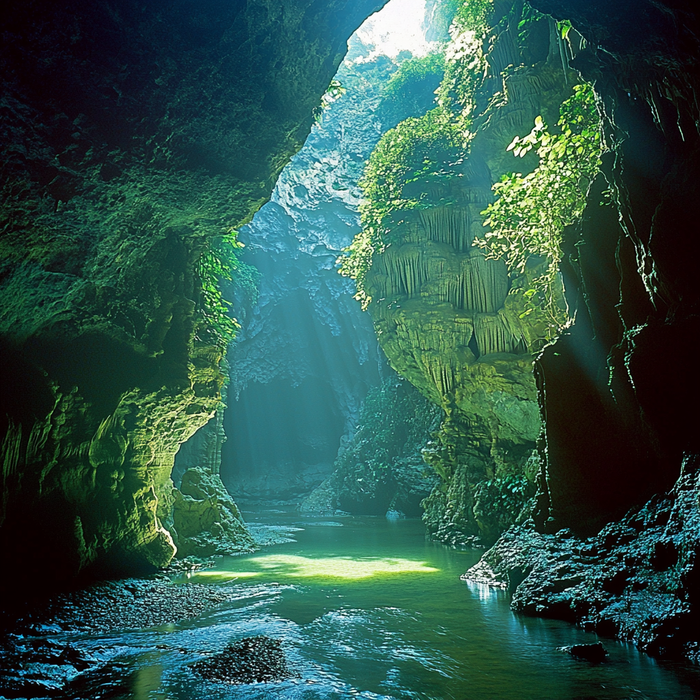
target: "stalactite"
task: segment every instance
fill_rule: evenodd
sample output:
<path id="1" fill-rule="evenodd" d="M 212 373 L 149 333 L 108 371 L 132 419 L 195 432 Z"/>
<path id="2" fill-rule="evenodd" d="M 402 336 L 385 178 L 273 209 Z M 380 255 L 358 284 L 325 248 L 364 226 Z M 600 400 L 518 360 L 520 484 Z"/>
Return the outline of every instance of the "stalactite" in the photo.
<path id="1" fill-rule="evenodd" d="M 527 347 L 526 340 L 520 323 L 511 314 L 507 313 L 505 309 L 503 308 L 498 310 L 498 315 L 502 324 L 505 327 L 516 342 L 514 348 L 518 351 L 525 351 Z"/>
<path id="2" fill-rule="evenodd" d="M 472 309 L 478 312 L 487 313 L 495 312 L 502 307 L 509 289 L 509 280 L 506 267 L 502 261 L 485 259 L 482 254 L 477 253 L 462 261 L 462 290 L 461 297 L 463 301 L 459 308 Z"/>
<path id="3" fill-rule="evenodd" d="M 471 230 L 472 217 L 469 208 L 449 206 L 442 206 L 420 211 L 420 221 L 423 227 L 426 239 L 450 245 L 458 252 L 462 253 L 468 250 L 472 243 L 473 237 Z"/>
<path id="4" fill-rule="evenodd" d="M 519 338 L 513 336 L 508 327 L 498 314 L 476 314 L 474 321 L 474 333 L 478 348 L 481 355 L 485 355 L 497 353 L 512 353 L 514 349 L 518 344 Z"/>

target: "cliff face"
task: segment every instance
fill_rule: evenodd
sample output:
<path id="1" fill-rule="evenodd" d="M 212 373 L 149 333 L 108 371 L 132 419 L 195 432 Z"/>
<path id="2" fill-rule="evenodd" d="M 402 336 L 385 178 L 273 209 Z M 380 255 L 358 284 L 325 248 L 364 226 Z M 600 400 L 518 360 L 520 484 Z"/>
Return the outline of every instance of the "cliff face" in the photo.
<path id="1" fill-rule="evenodd" d="M 582 225 L 565 236 L 565 285 L 577 319 L 571 330 L 543 354 L 540 364 L 548 449 L 545 490 L 549 500 L 540 522 L 552 530 L 566 525 L 586 534 L 657 492 L 669 490 L 679 475 L 683 455 L 700 452 L 697 400 L 699 381 L 694 356 L 700 333 L 700 292 L 693 267 L 700 251 L 697 232 L 700 219 L 698 103 L 698 9 L 690 2 L 666 3 L 552 3 L 536 0 L 533 5 L 558 17 L 567 16 L 588 41 L 589 48 L 571 64 L 593 83 L 599 97 L 607 138 L 616 151 L 603 162 L 603 174 L 594 185 Z M 599 207 L 602 191 L 611 193 L 611 206 Z"/>
<path id="2" fill-rule="evenodd" d="M 252 499 L 295 499 L 307 494 L 328 474 L 342 442 L 352 433 L 357 422 L 360 406 L 369 387 L 378 384 L 381 359 L 370 321 L 353 300 L 351 284 L 337 274 L 336 258 L 359 229 L 357 182 L 369 153 L 382 132 L 377 112 L 382 85 L 396 67 L 388 58 L 382 57 L 357 69 L 344 63 L 336 76 L 346 91 L 322 111 L 303 148 L 282 172 L 270 201 L 240 233 L 240 240 L 246 245 L 244 259 L 259 270 L 258 300 L 241 320 L 243 326 L 230 352 L 231 384 L 225 426 L 229 438 L 223 450 L 223 479 L 233 493 Z M 350 55 L 361 54 L 364 47 L 354 39 Z"/>
<path id="3" fill-rule="evenodd" d="M 421 502 L 428 496 L 438 479 L 436 474 L 427 467 L 423 458 L 423 451 L 432 434 L 439 426 L 442 414 L 439 408 L 424 398 L 411 384 L 395 375 L 386 379 L 381 386 L 370 390 L 362 407 L 356 432 L 334 464 L 334 472 L 301 503 L 301 510 L 332 515 L 339 509 L 345 512 L 391 517 L 416 516 L 421 514 Z"/>
<path id="4" fill-rule="evenodd" d="M 571 63 L 595 87 L 610 153 L 603 158 L 602 172 L 592 186 L 581 224 L 565 231 L 562 273 L 575 324 L 541 355 L 537 366 L 541 400 L 546 417 L 541 496 L 533 524 L 510 530 L 465 577 L 509 587 L 516 611 L 573 620 L 602 634 L 619 636 L 660 657 L 684 656 L 697 660 L 698 552 L 698 381 L 694 355 L 700 333 L 698 312 L 700 296 L 693 269 L 698 253 L 700 123 L 697 99 L 698 10 L 689 3 L 552 3 L 536 0 L 532 5 L 559 18 L 569 18 L 589 44 Z"/>
<path id="5" fill-rule="evenodd" d="M 482 212 L 493 199 L 492 184 L 517 167 L 533 168 L 530 160 L 518 162 L 506 150 L 514 136 L 524 136 L 541 114 L 549 124 L 556 123 L 560 104 L 569 95 L 572 76 L 562 68 L 557 35 L 549 18 L 522 15 L 522 7 L 502 2 L 483 47 L 472 31 L 455 32 L 447 53 L 449 98 L 465 89 L 464 79 L 478 82 L 469 116 L 471 135 L 468 148 L 454 146 L 455 136 L 434 137 L 447 127 L 439 109 L 426 115 L 420 123 L 405 122 L 396 133 L 394 144 L 416 137 L 412 163 L 430 163 L 425 173 L 419 169 L 403 179 L 394 196 L 407 204 L 395 206 L 381 219 L 382 243 L 373 247 L 371 264 L 361 283 L 380 343 L 393 367 L 447 414 L 434 444 L 426 451 L 426 459 L 442 480 L 425 503 L 428 531 L 443 541 L 463 545 L 477 538 L 491 542 L 514 520 L 534 493 L 538 461 L 535 449 L 542 426 L 532 365 L 534 358 L 552 334 L 551 321 L 544 309 L 528 305 L 524 295 L 542 269 L 534 264 L 520 274 L 509 273 L 503 260 L 488 259 L 472 242 L 484 233 Z M 528 26 L 527 38 L 520 38 L 515 28 L 520 22 Z M 449 65 L 464 66 L 465 76 L 450 73 Z"/>
<path id="6" fill-rule="evenodd" d="M 170 511 L 172 458 L 181 443 L 209 420 L 220 400 L 222 349 L 203 312 L 197 262 L 214 237 L 246 222 L 269 194 L 279 171 L 302 143 L 311 125 L 311 113 L 343 56 L 347 37 L 380 2 L 204 2 L 196 6 L 155 2 L 90 3 L 77 1 L 62 6 L 38 1 L 5 10 L 2 22 L 2 147 L 3 171 L 0 306 L 3 358 L 0 548 L 6 560 L 22 557 L 24 578 L 66 580 L 90 566 L 106 572 L 166 565 L 174 553 L 172 538 L 162 524 Z"/>

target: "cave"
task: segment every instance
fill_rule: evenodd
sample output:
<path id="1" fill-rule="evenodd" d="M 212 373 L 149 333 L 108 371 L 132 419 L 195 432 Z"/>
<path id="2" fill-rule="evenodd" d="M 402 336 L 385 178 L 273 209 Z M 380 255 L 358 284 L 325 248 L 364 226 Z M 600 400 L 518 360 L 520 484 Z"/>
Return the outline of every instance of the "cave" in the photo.
<path id="1" fill-rule="evenodd" d="M 230 0 L 32 1 L 6 8 L 0 21 L 2 196 L 0 200 L 0 557 L 0 698 L 518 698 L 694 698 L 700 696 L 700 434 L 698 427 L 700 300 L 695 269 L 700 252 L 698 11 L 691 0 Z"/>

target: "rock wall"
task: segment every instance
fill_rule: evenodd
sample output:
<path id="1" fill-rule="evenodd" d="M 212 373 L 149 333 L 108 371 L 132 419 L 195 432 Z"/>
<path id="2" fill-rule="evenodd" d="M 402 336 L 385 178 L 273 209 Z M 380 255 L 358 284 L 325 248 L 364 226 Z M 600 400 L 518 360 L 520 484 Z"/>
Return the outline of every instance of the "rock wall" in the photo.
<path id="1" fill-rule="evenodd" d="M 246 222 L 269 195 L 278 173 L 304 141 L 312 122 L 311 114 L 345 53 L 347 37 L 381 2 L 332 0 L 315 4 L 304 0 L 190 3 L 73 1 L 59 5 L 38 0 L 3 12 L 1 49 L 3 191 L 1 213 L 0 331 L 3 336 L 0 549 L 6 562 L 23 562 L 9 583 L 46 585 L 69 580 L 80 571 L 118 572 L 166 565 L 174 553 L 173 540 L 162 524 L 170 509 L 170 473 L 178 446 L 211 418 L 221 398 L 221 349 L 203 319 L 197 261 L 213 237 Z"/>
<path id="2" fill-rule="evenodd" d="M 571 64 L 596 87 L 609 145 L 615 150 L 604 162 L 602 175 L 592 190 L 582 227 L 567 233 L 563 271 L 571 305 L 576 309 L 576 322 L 569 332 L 543 354 L 539 366 L 547 429 L 546 505 L 539 522 L 545 528 L 572 527 L 580 534 L 590 534 L 606 522 L 650 498 L 653 493 L 669 490 L 678 477 L 683 454 L 700 452 L 697 400 L 699 386 L 693 353 L 700 335 L 699 294 L 694 267 L 700 253 L 697 232 L 700 217 L 698 103 L 698 13 L 693 2 L 552 3 L 535 0 L 532 4 L 558 18 L 568 17 L 587 40 L 589 46 Z"/>
<path id="3" fill-rule="evenodd" d="M 171 478 L 174 484 L 172 495 L 172 508 L 164 523 L 174 540 L 178 559 L 192 556 L 203 558 L 219 555 L 233 555 L 245 551 L 251 551 L 256 547 L 236 504 L 222 482 L 220 474 L 223 446 L 227 438 L 223 425 L 226 395 L 226 386 L 222 391 L 222 400 L 217 407 L 214 417 L 185 443 L 181 445 L 175 457 Z M 228 366 L 223 362 L 222 370 L 227 372 Z"/>
<path id="4" fill-rule="evenodd" d="M 369 61 L 369 49 L 353 36 L 348 56 L 336 75 L 344 93 L 324 108 L 305 145 L 282 173 L 270 201 L 239 234 L 246 247 L 243 259 L 260 270 L 259 300 L 242 320 L 242 330 L 230 353 L 231 397 L 224 425 L 230 438 L 224 449 L 222 477 L 232 492 L 251 499 L 300 500 L 330 474 L 334 460 L 355 431 L 366 390 L 379 384 L 384 361 L 370 321 L 353 299 L 353 283 L 337 274 L 336 259 L 360 229 L 358 207 L 361 194 L 358 183 L 369 155 L 382 133 L 427 101 L 429 105 L 440 77 L 407 91 L 405 99 L 386 99 L 384 89 L 398 64 L 382 54 Z"/>
<path id="5" fill-rule="evenodd" d="M 395 517 L 418 517 L 421 513 L 421 502 L 428 496 L 438 480 L 437 475 L 424 463 L 423 452 L 432 434 L 439 426 L 443 411 L 422 396 L 410 383 L 395 375 L 384 380 L 383 384 L 370 390 L 363 405 L 356 430 L 349 443 L 335 462 L 333 473 L 301 503 L 302 511 L 324 514 L 333 514 L 338 510 L 355 514 Z"/>
<path id="6" fill-rule="evenodd" d="M 566 232 L 562 270 L 570 304 L 577 314 L 574 326 L 543 353 L 538 364 L 538 379 L 546 420 L 546 460 L 535 522 L 508 531 L 465 578 L 509 587 L 515 609 L 525 613 L 569 619 L 605 635 L 615 635 L 656 656 L 698 659 L 698 443 L 697 376 L 694 353 L 700 335 L 698 308 L 700 297 L 693 270 L 698 255 L 699 185 L 697 174 L 700 139 L 698 102 L 698 14 L 692 3 L 555 3 L 533 0 L 533 5 L 560 18 L 569 18 L 589 44 L 570 64 L 594 84 L 611 152 L 604 160 L 601 177 L 592 187 L 582 225 Z"/>
<path id="7" fill-rule="evenodd" d="M 543 16 L 529 22 L 529 34 L 522 40 L 515 28 L 524 18 L 522 4 L 497 3 L 492 21 L 493 28 L 482 45 L 472 31 L 454 32 L 447 62 L 469 64 L 464 75 L 478 84 L 470 114 L 472 136 L 467 152 L 452 145 L 448 138 L 428 143 L 432 130 L 426 129 L 425 144 L 416 146 L 414 159 L 432 163 L 429 174 L 416 173 L 403 183 L 401 199 L 418 204 L 392 210 L 381 222 L 384 246 L 373 250 L 371 266 L 364 279 L 364 291 L 372 300 L 369 307 L 380 343 L 393 367 L 447 414 L 434 444 L 426 451 L 426 459 L 441 477 L 441 483 L 425 502 L 428 532 L 442 541 L 463 545 L 477 541 L 493 542 L 503 529 L 513 522 L 534 493 L 538 462 L 534 449 L 542 428 L 532 361 L 551 335 L 546 314 L 540 309 L 529 315 L 522 293 L 541 270 L 534 266 L 522 274 L 509 274 L 504 261 L 489 259 L 472 242 L 484 232 L 482 212 L 493 198 L 491 185 L 512 169 L 533 167 L 530 161 L 518 162 L 505 150 L 514 137 L 529 133 L 536 117 L 542 115 L 547 123 L 556 124 L 560 104 L 568 95 L 573 76 L 563 69 L 552 20 Z M 451 89 L 458 95 L 463 89 L 462 74 Z M 441 116 L 425 115 L 435 121 L 433 130 L 439 133 Z"/>
<path id="8" fill-rule="evenodd" d="M 684 460 L 682 475 L 669 493 L 657 495 L 640 507 L 630 510 L 622 519 L 608 524 L 597 534 L 588 538 L 577 537 L 566 527 L 550 535 L 539 532 L 530 523 L 507 532 L 463 578 L 469 581 L 505 588 L 512 594 L 512 608 L 520 613 L 568 620 L 605 636 L 614 636 L 634 644 L 643 651 L 661 658 L 685 657 L 697 662 L 700 657 L 697 629 L 698 553 L 699 548 L 698 475 L 697 457 Z"/>

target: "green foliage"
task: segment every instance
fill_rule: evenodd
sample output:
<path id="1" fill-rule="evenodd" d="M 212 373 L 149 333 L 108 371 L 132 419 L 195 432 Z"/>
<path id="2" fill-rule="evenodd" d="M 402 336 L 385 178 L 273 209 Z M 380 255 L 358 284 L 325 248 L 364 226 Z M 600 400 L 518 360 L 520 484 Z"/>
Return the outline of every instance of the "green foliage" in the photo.
<path id="1" fill-rule="evenodd" d="M 478 23 L 479 17 L 456 19 L 453 28 L 464 26 L 474 26 L 478 29 L 466 28 L 457 33 L 453 33 L 452 40 L 446 51 L 446 65 L 444 78 L 437 92 L 437 101 L 440 106 L 451 114 L 455 123 L 455 127 L 464 131 L 470 126 L 470 117 L 475 107 L 475 96 L 486 72 L 486 58 L 483 46 L 483 35 L 488 27 L 485 19 L 483 25 Z M 490 3 L 483 3 L 482 9 L 484 13 Z"/>
<path id="2" fill-rule="evenodd" d="M 443 51 L 439 51 L 425 55 L 427 56 L 409 58 L 401 63 L 398 69 L 391 77 L 384 88 L 383 95 L 384 100 L 395 102 L 404 102 L 414 99 L 414 95 L 418 92 L 423 92 L 422 87 L 427 84 L 434 86 L 433 90 L 438 87 L 443 76 L 445 68 L 445 59 Z"/>
<path id="3" fill-rule="evenodd" d="M 346 92 L 346 88 L 335 77 L 331 81 L 327 90 L 321 98 L 321 103 L 313 111 L 313 117 L 316 122 L 320 122 L 323 112 L 334 102 L 338 99 Z"/>
<path id="4" fill-rule="evenodd" d="M 239 327 L 238 321 L 229 314 L 231 303 L 224 298 L 221 288 L 222 281 L 233 282 L 254 304 L 257 299 L 257 288 L 259 273 L 255 268 L 239 260 L 237 251 L 244 247 L 237 239 L 237 231 L 232 230 L 220 237 L 209 239 L 207 248 L 202 253 L 197 263 L 196 272 L 201 288 L 200 304 L 198 309 L 201 319 L 201 329 L 213 342 L 223 348 L 232 342 Z"/>
<path id="5" fill-rule="evenodd" d="M 570 20 L 563 20 L 556 23 L 562 40 L 566 40 L 572 28 L 572 24 Z"/>
<path id="6" fill-rule="evenodd" d="M 493 539 L 517 521 L 523 510 L 535 494 L 535 485 L 524 476 L 520 475 L 510 475 L 481 482 L 475 487 L 473 495 L 474 500 L 473 511 L 475 518 L 487 540 Z"/>
<path id="7" fill-rule="evenodd" d="M 417 118 L 409 118 L 385 134 L 374 149 L 360 184 L 366 198 L 360 208 L 363 229 L 338 260 L 341 274 L 352 278 L 356 281 L 358 289 L 357 299 L 366 307 L 370 300 L 363 288 L 364 278 L 371 265 L 372 255 L 376 252 L 381 252 L 390 241 L 389 230 L 384 221 L 391 212 L 416 208 L 427 200 L 427 192 L 421 192 L 417 198 L 408 196 L 404 192 L 405 185 L 421 180 L 455 178 L 454 165 L 461 157 L 464 150 L 463 136 L 454 128 L 454 123 L 446 111 L 438 107 Z"/>
<path id="8" fill-rule="evenodd" d="M 428 74 L 444 64 L 444 76 L 437 93 L 438 106 L 419 117 L 408 118 L 382 137 L 371 156 L 360 184 L 365 198 L 361 206 L 362 230 L 338 260 L 340 274 L 355 279 L 358 291 L 356 296 L 365 310 L 371 300 L 364 287 L 364 279 L 372 263 L 372 256 L 383 251 L 390 240 L 385 218 L 393 212 L 429 205 L 426 188 L 416 196 L 406 194 L 405 187 L 417 182 L 444 181 L 458 175 L 454 166 L 461 162 L 467 152 L 471 136 L 468 129 L 474 105 L 474 95 L 484 76 L 485 62 L 483 39 L 489 27 L 489 18 L 493 9 L 493 0 L 460 0 L 451 31 L 452 39 L 443 59 L 439 53 L 422 59 L 408 59 L 391 80 L 387 88 L 388 94 L 399 95 L 412 79 Z M 413 186 L 411 192 L 420 190 Z"/>
<path id="9" fill-rule="evenodd" d="M 600 166 L 601 145 L 600 124 L 596 109 L 592 87 L 586 84 L 574 86 L 574 95 L 562 104 L 556 131 L 551 131 L 539 116 L 531 132 L 523 138 L 516 137 L 507 148 L 517 157 L 522 157 L 536 149 L 540 164 L 528 176 L 517 173 L 508 174 L 492 187 L 497 199 L 482 213 L 485 217 L 484 226 L 489 228 L 483 238 L 475 240 L 475 244 L 484 249 L 488 257 L 504 259 L 510 270 L 522 274 L 534 255 L 547 260 L 546 270 L 524 294 L 548 305 L 553 318 L 559 325 L 563 322 L 560 309 L 556 307 L 554 288 L 561 256 L 561 237 L 565 227 L 576 222 L 583 214 L 589 185 L 595 177 Z"/>
<path id="10" fill-rule="evenodd" d="M 493 10 L 494 0 L 461 0 L 458 6 L 453 23 L 453 27 L 452 34 L 456 31 L 462 32 L 467 31 L 474 32 L 481 37 L 488 31 L 490 17 Z"/>

